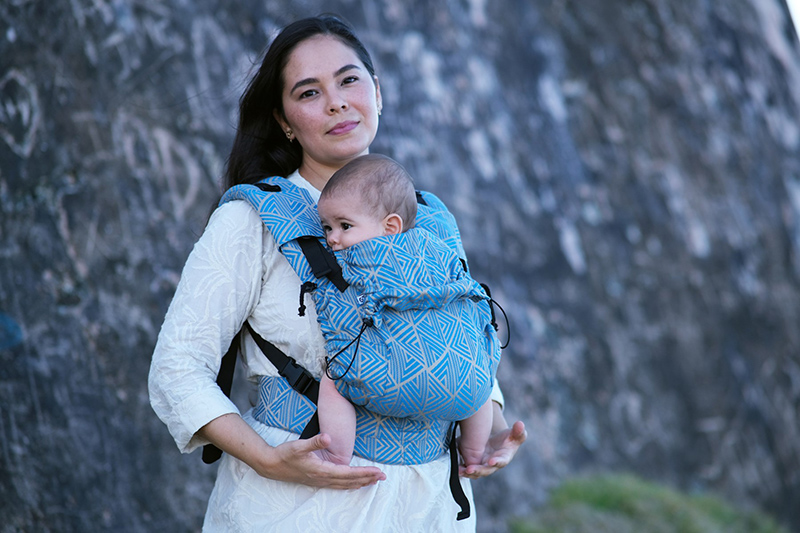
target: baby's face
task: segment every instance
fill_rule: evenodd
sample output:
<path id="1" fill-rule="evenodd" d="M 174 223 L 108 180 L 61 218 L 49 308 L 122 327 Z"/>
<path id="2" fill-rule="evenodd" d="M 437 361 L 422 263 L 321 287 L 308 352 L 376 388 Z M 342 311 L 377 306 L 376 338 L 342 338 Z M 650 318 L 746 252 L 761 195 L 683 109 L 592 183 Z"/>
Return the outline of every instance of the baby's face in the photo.
<path id="1" fill-rule="evenodd" d="M 384 235 L 385 233 L 382 221 L 373 214 L 366 213 L 357 198 L 337 196 L 323 198 L 318 205 L 318 210 L 328 244 L 336 251 L 344 249 L 366 240 Z"/>

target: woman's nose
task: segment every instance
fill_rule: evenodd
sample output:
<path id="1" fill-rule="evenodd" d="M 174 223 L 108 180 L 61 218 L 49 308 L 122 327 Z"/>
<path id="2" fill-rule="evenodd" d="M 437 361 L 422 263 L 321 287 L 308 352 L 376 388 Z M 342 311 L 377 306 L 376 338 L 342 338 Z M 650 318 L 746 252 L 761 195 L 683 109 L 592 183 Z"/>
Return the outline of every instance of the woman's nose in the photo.
<path id="1" fill-rule="evenodd" d="M 334 113 L 340 110 L 347 110 L 348 106 L 347 102 L 342 98 L 337 96 L 332 98 L 329 107 L 330 113 Z"/>

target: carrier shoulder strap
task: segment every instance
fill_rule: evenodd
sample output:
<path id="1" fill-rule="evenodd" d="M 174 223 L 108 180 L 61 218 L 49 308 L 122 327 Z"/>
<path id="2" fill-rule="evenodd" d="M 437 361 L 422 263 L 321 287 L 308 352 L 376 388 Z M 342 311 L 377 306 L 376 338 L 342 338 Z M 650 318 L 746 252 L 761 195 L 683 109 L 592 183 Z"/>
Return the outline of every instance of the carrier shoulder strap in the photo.
<path id="1" fill-rule="evenodd" d="M 295 359 L 285 354 L 275 346 L 261 337 L 252 327 L 249 322 L 245 322 L 245 326 L 260 349 L 264 354 L 277 369 L 280 376 L 284 378 L 295 391 L 309 399 L 315 406 L 318 402 L 319 392 L 319 383 L 310 372 L 301 365 L 297 363 Z M 319 433 L 318 415 L 316 411 L 304 429 L 300 437 L 302 439 L 309 438 Z"/>
<path id="2" fill-rule="evenodd" d="M 342 269 L 331 252 L 327 250 L 317 238 L 309 236 L 305 236 L 297 238 L 297 241 L 316 278 L 327 277 L 339 291 L 344 292 L 350 284 L 342 276 Z"/>
<path id="3" fill-rule="evenodd" d="M 216 379 L 216 382 L 224 394 L 230 398 L 236 360 L 238 354 L 240 343 L 240 332 L 233 337 L 229 348 L 222 358 L 219 372 Z M 202 459 L 204 463 L 211 464 L 217 461 L 221 457 L 222 452 L 219 448 L 212 444 L 207 444 L 203 446 L 202 455 Z"/>

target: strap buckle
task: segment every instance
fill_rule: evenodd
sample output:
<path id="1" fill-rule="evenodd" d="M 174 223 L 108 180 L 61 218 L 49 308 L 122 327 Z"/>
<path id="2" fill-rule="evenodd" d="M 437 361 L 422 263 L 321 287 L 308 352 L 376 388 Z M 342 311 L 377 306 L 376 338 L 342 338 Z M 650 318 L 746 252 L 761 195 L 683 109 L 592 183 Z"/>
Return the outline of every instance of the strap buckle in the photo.
<path id="1" fill-rule="evenodd" d="M 289 385 L 296 391 L 301 394 L 306 395 L 309 389 L 316 381 L 312 375 L 304 368 L 293 360 L 289 360 L 285 366 L 279 370 L 279 374 L 286 379 Z"/>

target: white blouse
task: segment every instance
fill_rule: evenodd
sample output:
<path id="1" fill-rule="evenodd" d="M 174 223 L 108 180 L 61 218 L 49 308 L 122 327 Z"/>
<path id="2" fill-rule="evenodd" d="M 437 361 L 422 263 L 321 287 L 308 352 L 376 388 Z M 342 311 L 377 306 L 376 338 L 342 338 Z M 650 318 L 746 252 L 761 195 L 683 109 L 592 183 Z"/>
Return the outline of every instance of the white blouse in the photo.
<path id="1" fill-rule="evenodd" d="M 149 375 L 150 402 L 157 415 L 166 424 L 180 451 L 186 454 L 207 443 L 196 432 L 213 419 L 239 410 L 221 391 L 215 382 L 222 355 L 246 319 L 259 333 L 319 378 L 326 351 L 311 298 L 304 317 L 297 314 L 300 280 L 279 250 L 272 236 L 255 211 L 244 201 L 230 201 L 216 210 L 190 254 L 158 338 Z M 410 466 L 377 464 L 388 477 L 376 485 L 355 490 L 319 489 L 260 477 L 245 464 L 224 453 L 208 507 L 203 530 L 208 532 L 259 531 L 475 531 L 475 510 L 469 519 L 456 522 L 457 507 L 448 486 L 449 458 L 446 454 L 431 463 Z M 257 384 L 260 375 L 277 376 L 277 371 L 248 336 L 244 336 L 241 360 L 249 380 Z M 255 421 L 249 411 L 242 418 L 274 447 L 299 436 Z M 295 172 L 289 179 L 318 198 L 320 192 Z M 354 456 L 352 466 L 376 464 L 368 460 Z M 466 493 L 472 499 L 469 480 L 461 479 Z M 493 398 L 502 404 L 502 396 L 497 386 Z"/>

